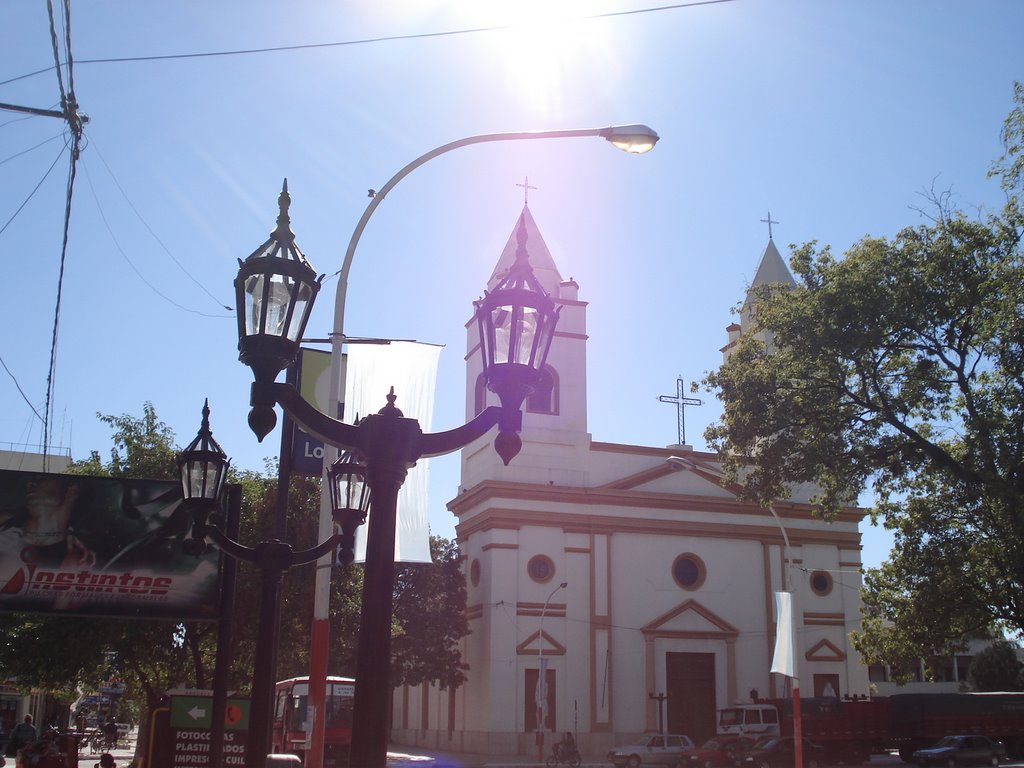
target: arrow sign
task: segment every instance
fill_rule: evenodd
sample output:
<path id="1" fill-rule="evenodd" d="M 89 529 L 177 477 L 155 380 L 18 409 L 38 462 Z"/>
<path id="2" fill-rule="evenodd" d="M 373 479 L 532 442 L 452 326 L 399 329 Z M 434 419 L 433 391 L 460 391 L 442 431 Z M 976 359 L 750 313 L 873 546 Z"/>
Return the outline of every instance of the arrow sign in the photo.
<path id="1" fill-rule="evenodd" d="M 208 696 L 171 695 L 171 700 L 169 724 L 171 728 L 208 729 L 212 728 L 212 699 Z M 248 728 L 250 702 L 246 699 L 232 698 L 227 702 L 224 714 L 224 722 L 226 727 L 233 730 L 244 730 Z"/>

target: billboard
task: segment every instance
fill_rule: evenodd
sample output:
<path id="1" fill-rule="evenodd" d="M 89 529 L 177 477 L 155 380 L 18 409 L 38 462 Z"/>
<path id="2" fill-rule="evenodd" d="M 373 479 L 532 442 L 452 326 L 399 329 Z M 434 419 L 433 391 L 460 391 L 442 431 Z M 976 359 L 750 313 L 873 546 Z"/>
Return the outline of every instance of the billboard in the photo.
<path id="1" fill-rule="evenodd" d="M 181 488 L 177 482 L 0 470 L 0 610 L 143 618 L 214 619 L 218 617 L 219 550 L 212 548 L 197 558 L 184 553 L 181 544 L 190 533 L 191 519 L 182 505 Z"/>

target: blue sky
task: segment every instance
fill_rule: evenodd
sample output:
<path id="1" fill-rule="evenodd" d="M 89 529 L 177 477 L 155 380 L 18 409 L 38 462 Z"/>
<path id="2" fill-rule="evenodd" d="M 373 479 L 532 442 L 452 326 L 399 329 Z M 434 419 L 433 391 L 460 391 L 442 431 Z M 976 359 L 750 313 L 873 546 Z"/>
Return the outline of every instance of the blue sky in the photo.
<path id="1" fill-rule="evenodd" d="M 1011 105 L 1012 81 L 1024 78 L 1024 3 L 935 0 L 745 0 L 684 6 L 623 0 L 548 2 L 200 2 L 157 4 L 100 0 L 73 5 L 71 32 L 76 96 L 89 120 L 75 188 L 58 334 L 51 444 L 70 447 L 76 459 L 110 448 L 110 431 L 95 414 L 139 414 L 148 399 L 184 446 L 195 434 L 204 397 L 210 397 L 214 434 L 239 466 L 258 469 L 277 450 L 276 432 L 258 445 L 245 423 L 250 372 L 237 362 L 232 286 L 237 266 L 273 230 L 280 180 L 288 177 L 297 241 L 319 271 L 333 274 L 372 189 L 416 156 L 450 140 L 481 133 L 647 122 L 663 139 L 650 155 L 629 158 L 595 139 L 492 144 L 446 154 L 413 173 L 380 206 L 362 238 L 350 278 L 345 330 L 352 335 L 410 338 L 443 345 L 434 429 L 454 427 L 463 421 L 465 325 L 523 204 L 523 178 L 531 180 L 530 208 L 564 277 L 574 277 L 589 308 L 589 428 L 596 440 L 662 446 L 676 441 L 676 412 L 656 398 L 718 366 L 726 328 L 767 241 L 765 219 L 770 209 L 778 246 L 817 240 L 840 254 L 864 235 L 886 236 L 920 221 L 926 190 L 949 191 L 955 204 L 972 211 L 1000 206 L 1001 192 L 985 172 L 1000 152 L 999 128 Z M 39 444 L 52 337 L 67 171 L 60 120 L 0 112 L 0 222 L 9 330 L 0 340 L 1 441 Z M 0 102 L 54 109 L 59 100 L 56 77 L 53 60 L 45 3 L 10 2 L 0 5 Z M 432 463 L 431 526 L 452 536 L 454 520 L 443 507 L 458 483 L 455 456 Z M 720 412 L 707 397 L 686 415 L 688 441 L 703 449 L 702 431 Z M 351 44 L 254 54 L 126 61 L 120 59 L 344 42 Z M 320 337 L 330 330 L 334 284 L 329 279 L 308 331 Z M 887 538 L 866 530 L 864 562 L 884 559 Z"/>

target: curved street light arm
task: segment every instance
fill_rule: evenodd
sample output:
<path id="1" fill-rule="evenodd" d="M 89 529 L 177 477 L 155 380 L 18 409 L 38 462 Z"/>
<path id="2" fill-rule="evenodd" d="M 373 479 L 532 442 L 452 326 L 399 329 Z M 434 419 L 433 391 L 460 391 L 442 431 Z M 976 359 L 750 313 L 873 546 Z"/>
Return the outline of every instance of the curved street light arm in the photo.
<path id="1" fill-rule="evenodd" d="M 450 142 L 427 152 L 409 163 L 392 176 L 374 195 L 357 224 L 350 239 L 339 275 L 339 290 L 346 284 L 355 250 L 368 221 L 379 204 L 394 187 L 411 172 L 435 157 L 465 146 L 481 143 L 552 138 L 602 137 L 611 141 L 621 131 L 621 127 L 612 127 L 589 129 L 573 129 L 494 133 L 471 136 Z M 630 126 L 630 128 L 645 128 L 642 126 Z M 646 130 L 656 137 L 653 131 Z"/>
<path id="2" fill-rule="evenodd" d="M 629 125 L 598 128 L 549 130 L 484 134 L 467 137 L 444 144 L 425 153 L 401 168 L 374 194 L 359 220 L 350 238 L 338 276 L 332 333 L 332 360 L 330 376 L 330 413 L 334 414 L 338 406 L 337 398 L 341 385 L 340 362 L 341 348 L 344 338 L 344 318 L 348 279 L 355 251 L 365 227 L 378 206 L 395 186 L 414 170 L 435 157 L 465 146 L 491 142 L 548 139 L 600 137 L 621 148 L 624 137 L 643 138 L 652 148 L 658 139 L 657 133 L 645 125 Z M 325 453 L 325 468 L 333 460 L 329 453 Z"/>
<path id="3" fill-rule="evenodd" d="M 335 534 L 314 547 L 293 552 L 285 542 L 264 542 L 256 547 L 248 547 L 228 537 L 219 527 L 208 523 L 194 526 L 193 537 L 200 538 L 209 537 L 217 547 L 233 558 L 260 565 L 273 565 L 279 567 L 288 567 L 309 563 L 332 551 L 340 541 L 340 535 Z M 285 556 L 286 562 L 267 562 L 272 547 L 277 555 Z M 276 552 L 283 547 L 287 547 L 288 552 Z"/>
<path id="4" fill-rule="evenodd" d="M 420 457 L 430 457 L 444 455 L 458 450 L 489 431 L 496 425 L 502 423 L 504 413 L 502 408 L 498 406 L 489 406 L 468 423 L 453 429 L 435 433 L 423 433 L 420 442 L 421 450 Z M 520 417 L 521 422 L 521 412 L 517 412 Z"/>
<path id="5" fill-rule="evenodd" d="M 308 403 L 290 383 L 273 382 L 267 386 L 266 392 L 287 411 L 290 417 L 312 435 L 335 447 L 344 447 L 358 451 L 363 448 L 363 440 L 358 427 L 327 416 Z M 254 382 L 254 392 L 257 385 Z"/>
<path id="6" fill-rule="evenodd" d="M 256 550 L 241 544 L 228 537 L 219 527 L 208 524 L 197 526 L 197 533 L 202 537 L 208 537 L 222 550 L 231 557 L 253 563 L 257 562 Z"/>
<path id="7" fill-rule="evenodd" d="M 291 557 L 292 565 L 300 565 L 312 562 L 329 553 L 335 549 L 340 542 L 341 538 L 340 534 L 335 534 L 330 537 L 316 546 L 311 548 L 294 552 Z"/>
<path id="8" fill-rule="evenodd" d="M 291 384 L 275 382 L 268 385 L 262 393 L 271 396 L 288 412 L 292 419 L 311 434 L 338 448 L 346 448 L 357 452 L 364 451 L 369 447 L 363 430 L 358 426 L 348 424 L 323 414 L 305 400 Z M 445 455 L 461 448 L 485 434 L 496 425 L 501 425 L 501 433 L 517 433 L 521 427 L 522 414 L 520 410 L 511 411 L 498 406 L 489 406 L 468 423 L 450 430 L 434 433 L 421 433 L 414 448 L 417 458 Z"/>

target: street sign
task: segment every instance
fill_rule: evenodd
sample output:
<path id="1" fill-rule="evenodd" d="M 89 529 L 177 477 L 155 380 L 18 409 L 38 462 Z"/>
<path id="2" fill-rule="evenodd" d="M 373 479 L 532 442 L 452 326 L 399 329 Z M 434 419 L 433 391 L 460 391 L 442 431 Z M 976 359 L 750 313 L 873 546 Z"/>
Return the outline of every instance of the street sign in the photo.
<path id="1" fill-rule="evenodd" d="M 150 745 L 149 765 L 153 768 L 207 768 L 213 764 L 210 759 L 210 744 L 213 716 L 211 696 L 194 695 L 176 696 L 170 697 L 170 708 L 154 711 L 152 728 L 153 738 Z M 229 698 L 223 714 L 224 730 L 224 766 L 243 766 L 245 746 L 248 732 L 250 704 L 249 699 Z"/>

